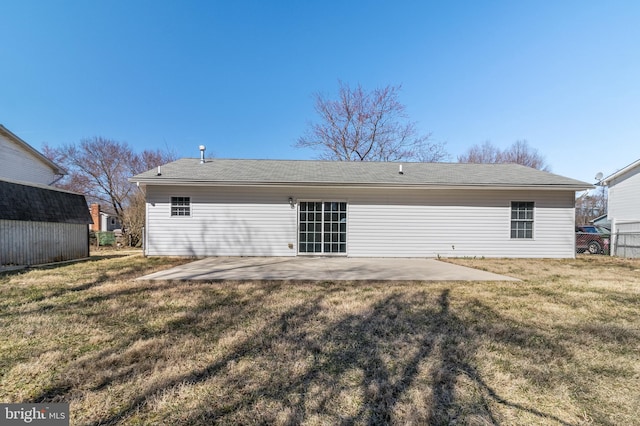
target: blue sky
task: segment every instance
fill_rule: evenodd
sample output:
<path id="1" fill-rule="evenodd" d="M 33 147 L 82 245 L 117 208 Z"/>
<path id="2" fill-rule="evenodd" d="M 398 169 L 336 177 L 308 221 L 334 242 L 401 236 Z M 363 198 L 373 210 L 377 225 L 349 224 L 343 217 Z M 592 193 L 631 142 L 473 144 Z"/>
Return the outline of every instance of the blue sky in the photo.
<path id="1" fill-rule="evenodd" d="M 598 171 L 607 175 L 640 158 L 640 2 L 636 1 L 323 1 L 91 1 L 3 0 L 0 4 L 0 123 L 35 147 L 73 143 L 87 137 L 100 136 L 128 142 L 137 149 L 171 148 L 181 157 L 198 157 L 197 145 L 206 144 L 208 154 L 224 158 L 313 159 L 314 152 L 291 147 L 314 118 L 313 93 L 335 94 L 339 80 L 368 88 L 402 84 L 400 99 L 422 132 L 431 132 L 433 141 L 445 142 L 452 161 L 469 147 L 488 140 L 501 148 L 523 138 L 545 156 L 553 172 L 591 182 Z"/>

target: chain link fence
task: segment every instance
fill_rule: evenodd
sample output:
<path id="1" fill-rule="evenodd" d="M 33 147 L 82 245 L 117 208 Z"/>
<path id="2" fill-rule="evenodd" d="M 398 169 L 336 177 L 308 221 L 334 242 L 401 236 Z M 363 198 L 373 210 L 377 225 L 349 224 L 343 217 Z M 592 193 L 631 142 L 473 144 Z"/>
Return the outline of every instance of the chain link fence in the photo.
<path id="1" fill-rule="evenodd" d="M 610 254 L 610 237 L 606 235 L 596 233 L 576 232 L 576 252 L 579 253 L 602 254 Z"/>
<path id="2" fill-rule="evenodd" d="M 90 244 L 94 247 L 120 247 L 125 245 L 124 238 L 122 232 L 117 230 L 115 231 L 90 231 Z"/>

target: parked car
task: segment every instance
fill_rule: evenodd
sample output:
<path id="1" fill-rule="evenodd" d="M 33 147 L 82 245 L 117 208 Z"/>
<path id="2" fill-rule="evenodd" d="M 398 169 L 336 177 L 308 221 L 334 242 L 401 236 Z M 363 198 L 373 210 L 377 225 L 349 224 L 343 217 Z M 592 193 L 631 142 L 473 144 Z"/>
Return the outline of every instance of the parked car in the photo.
<path id="1" fill-rule="evenodd" d="M 592 254 L 602 254 L 609 251 L 610 236 L 610 232 L 606 232 L 606 228 L 601 228 L 594 225 L 576 226 L 576 252 L 581 253 L 587 251 Z"/>
<path id="2" fill-rule="evenodd" d="M 597 229 L 602 238 L 610 238 L 611 232 L 610 228 L 604 226 L 598 225 L 594 225 Z"/>

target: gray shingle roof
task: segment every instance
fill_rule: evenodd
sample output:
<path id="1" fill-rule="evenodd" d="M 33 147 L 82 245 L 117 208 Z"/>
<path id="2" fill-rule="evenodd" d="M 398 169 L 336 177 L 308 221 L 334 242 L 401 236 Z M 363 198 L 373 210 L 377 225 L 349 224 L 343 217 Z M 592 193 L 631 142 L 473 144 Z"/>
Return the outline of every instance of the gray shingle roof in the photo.
<path id="1" fill-rule="evenodd" d="M 0 219 L 10 220 L 46 222 L 86 224 L 90 224 L 92 221 L 85 198 L 83 195 L 44 186 L 5 180 L 0 180 Z"/>
<path id="2" fill-rule="evenodd" d="M 591 188 L 592 184 L 515 164 L 426 163 L 309 161 L 305 160 L 255 160 L 209 159 L 202 165 L 199 159 L 185 158 L 162 166 L 160 175 L 154 169 L 135 176 L 129 180 L 152 185 L 179 184 L 259 185 L 263 184 L 290 185 L 423 186 L 482 186 L 505 187 L 552 187 L 579 190 Z M 404 173 L 398 173 L 400 164 Z"/>

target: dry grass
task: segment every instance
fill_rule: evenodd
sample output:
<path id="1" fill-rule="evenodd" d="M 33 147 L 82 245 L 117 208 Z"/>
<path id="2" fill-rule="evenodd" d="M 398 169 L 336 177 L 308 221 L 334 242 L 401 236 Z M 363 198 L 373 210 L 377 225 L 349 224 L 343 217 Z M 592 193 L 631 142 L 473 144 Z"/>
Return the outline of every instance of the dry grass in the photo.
<path id="1" fill-rule="evenodd" d="M 234 283 L 136 282 L 132 278 L 185 260 L 108 256 L 90 262 L 0 276 L 0 402 L 70 401 L 73 424 L 344 424 L 562 424 L 640 424 L 637 413 L 640 402 L 640 262 L 596 256 L 569 260 L 518 260 L 458 259 L 450 261 L 523 278 L 524 282 L 448 283 L 299 283 L 265 282 Z"/>

